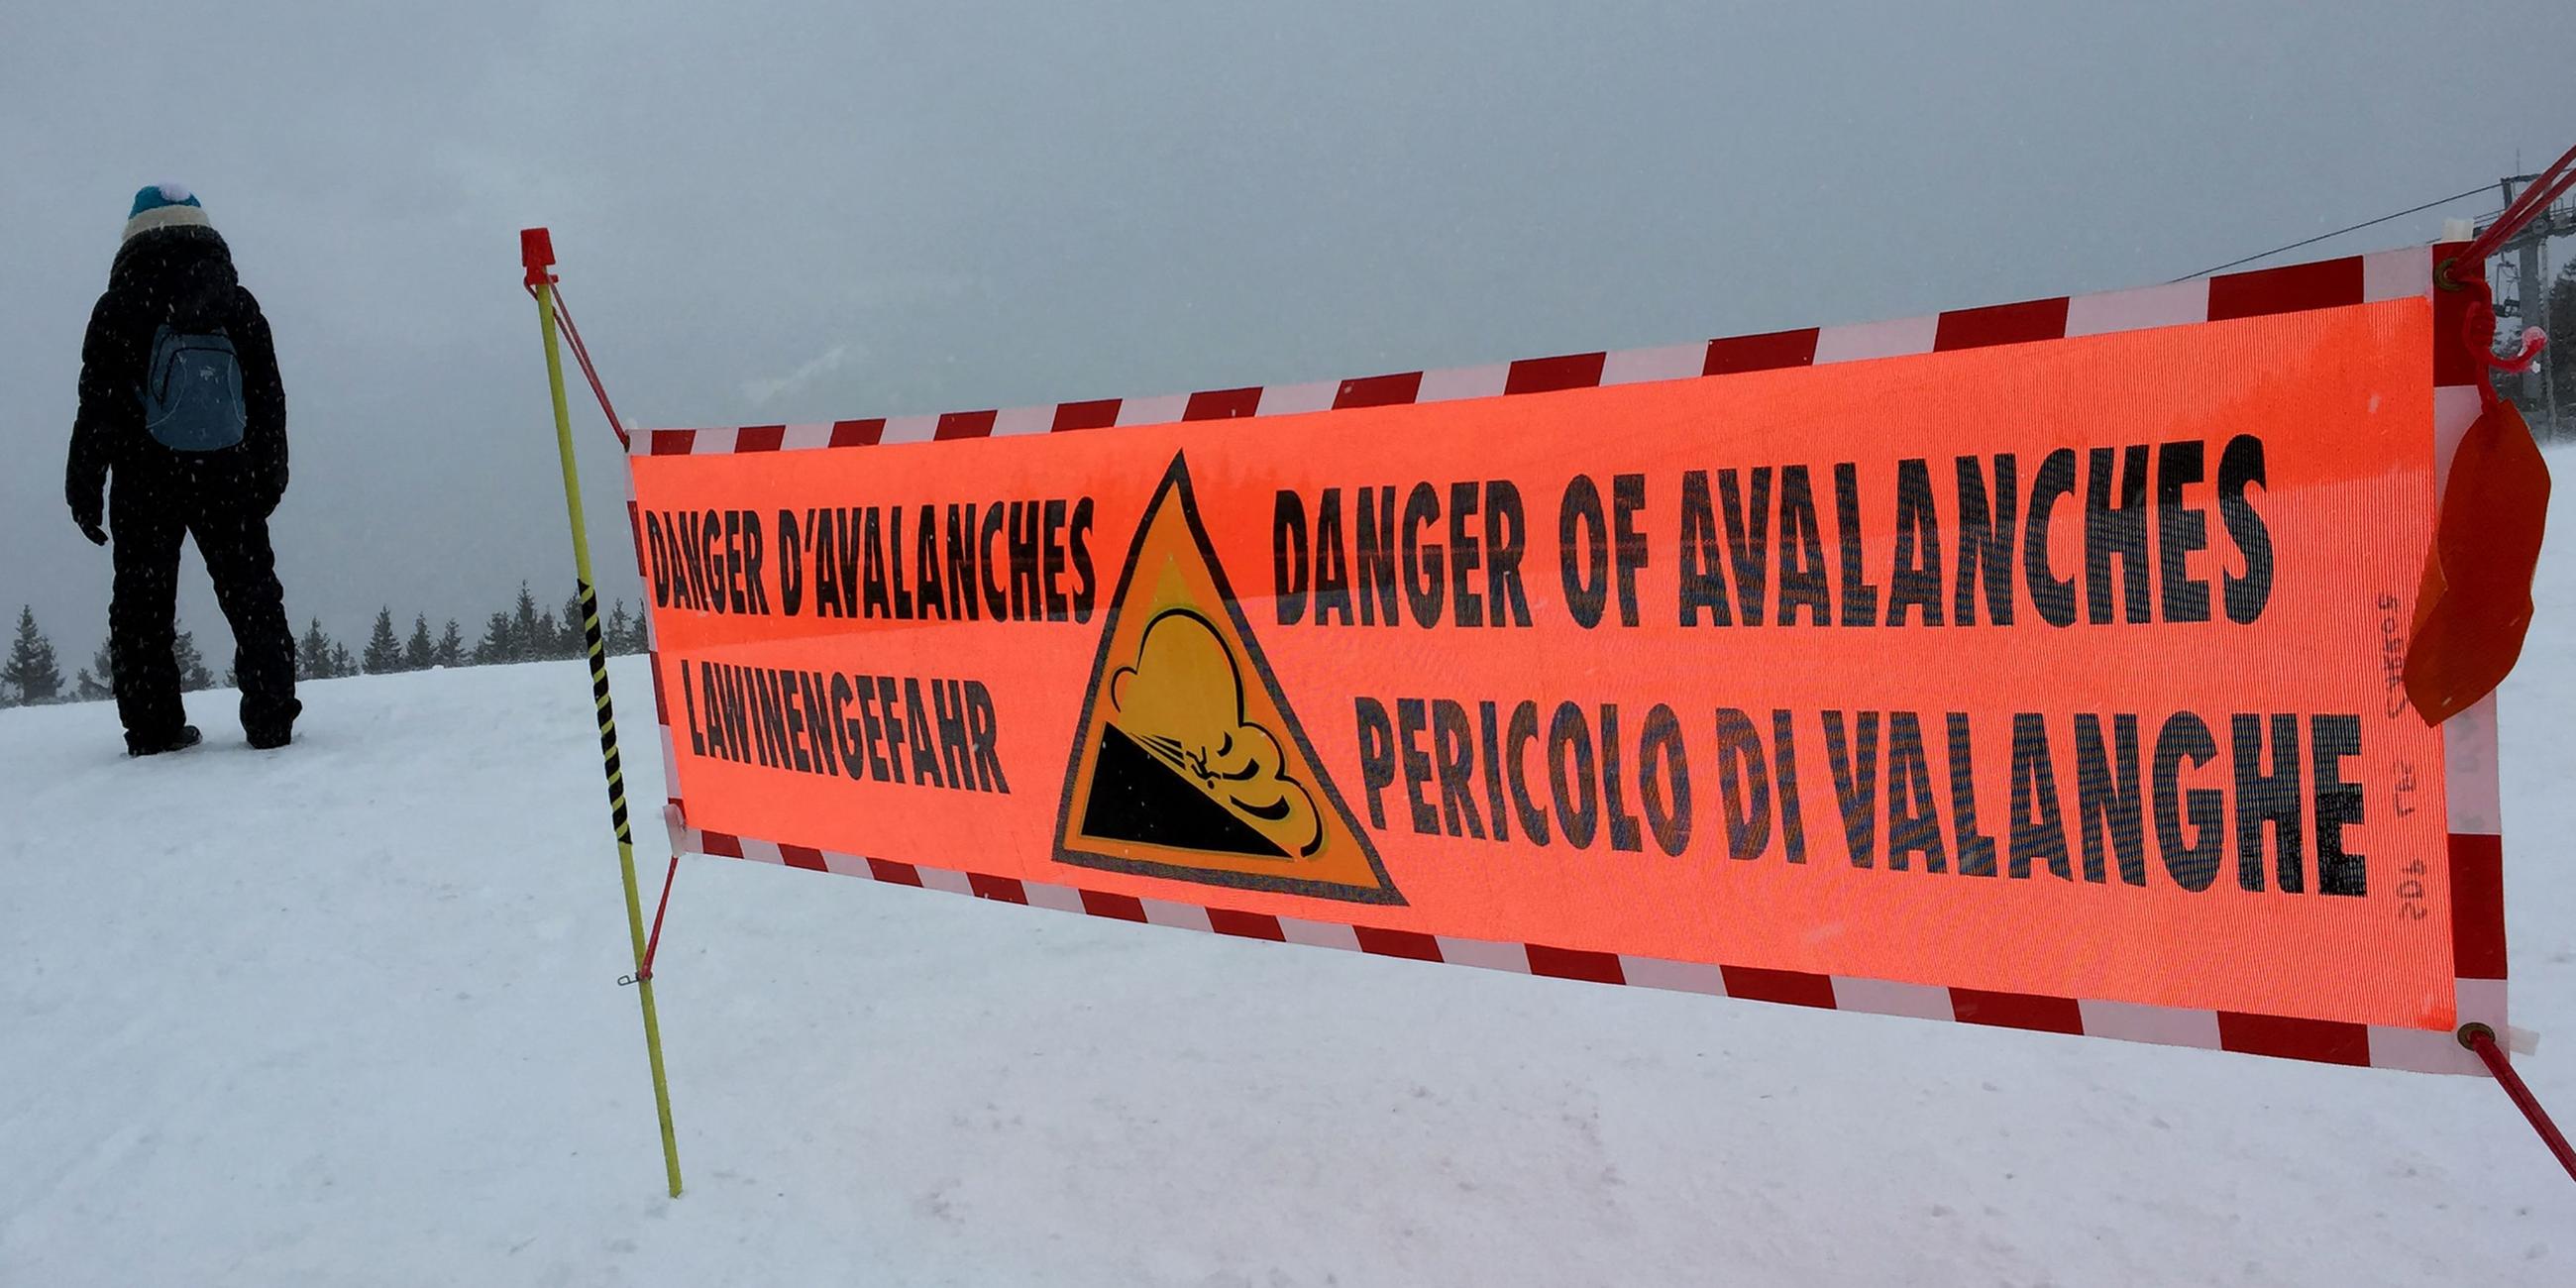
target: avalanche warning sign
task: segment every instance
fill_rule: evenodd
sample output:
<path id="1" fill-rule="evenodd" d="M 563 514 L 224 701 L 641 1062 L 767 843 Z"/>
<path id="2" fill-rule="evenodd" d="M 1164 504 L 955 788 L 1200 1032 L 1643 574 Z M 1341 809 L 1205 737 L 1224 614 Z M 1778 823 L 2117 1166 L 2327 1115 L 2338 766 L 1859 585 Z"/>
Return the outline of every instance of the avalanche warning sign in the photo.
<path id="1" fill-rule="evenodd" d="M 1967 310 L 1932 319 L 1294 386 L 924 417 L 637 434 L 632 464 L 680 848 L 1225 934 L 1781 1000 L 2418 1068 L 2482 1072 L 2455 1029 L 2504 1021 L 2493 708 L 2428 725 L 2402 688 L 2447 452 L 2479 408 L 2460 301 L 2432 286 L 2437 251 L 2419 249 L 2133 293 Z"/>
<path id="2" fill-rule="evenodd" d="M 1196 882 L 1369 903 L 1403 903 L 1373 848 L 1334 788 L 1240 610 L 1196 508 L 1184 457 L 1175 457 L 1140 524 L 1107 614 L 1068 765 L 1056 858 L 1063 863 Z"/>

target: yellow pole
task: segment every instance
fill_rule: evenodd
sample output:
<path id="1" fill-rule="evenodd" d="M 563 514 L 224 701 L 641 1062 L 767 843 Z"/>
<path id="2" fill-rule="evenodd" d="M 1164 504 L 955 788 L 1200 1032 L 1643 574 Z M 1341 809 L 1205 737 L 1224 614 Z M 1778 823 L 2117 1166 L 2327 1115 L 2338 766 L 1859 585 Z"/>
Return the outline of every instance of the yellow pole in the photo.
<path id="1" fill-rule="evenodd" d="M 539 309 L 566 502 L 577 569 L 579 607 L 582 615 L 613 827 L 616 839 L 638 989 L 670 1196 L 679 1197 L 682 1185 L 652 982 L 644 970 L 646 941 L 598 610 L 593 582 L 580 488 L 561 365 L 551 277 L 542 270 L 552 263 L 551 247 L 542 230 L 529 230 L 536 238 L 523 234 L 523 250 Z M 541 245 L 545 263 L 535 262 Z"/>

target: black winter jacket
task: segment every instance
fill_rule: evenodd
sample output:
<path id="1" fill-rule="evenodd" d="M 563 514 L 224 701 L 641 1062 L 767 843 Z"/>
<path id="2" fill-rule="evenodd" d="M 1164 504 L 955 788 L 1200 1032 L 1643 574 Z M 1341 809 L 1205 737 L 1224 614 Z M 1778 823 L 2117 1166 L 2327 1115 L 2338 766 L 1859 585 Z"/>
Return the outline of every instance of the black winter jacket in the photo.
<path id="1" fill-rule="evenodd" d="M 227 245 L 210 227 L 171 227 L 144 232 L 125 243 L 114 261 L 107 289 L 97 301 L 84 339 L 78 410 L 69 450 L 65 494 L 76 518 L 93 522 L 101 512 L 101 492 L 110 470 L 115 472 L 120 492 L 132 486 L 150 493 L 179 488 L 208 499 L 232 500 L 263 515 L 275 509 L 288 483 L 285 401 L 270 329 L 253 295 L 239 285 Z M 143 428 L 141 392 L 155 331 L 163 322 L 187 332 L 223 331 L 232 341 L 241 366 L 247 422 L 243 443 L 202 455 L 175 452 L 154 441 Z"/>

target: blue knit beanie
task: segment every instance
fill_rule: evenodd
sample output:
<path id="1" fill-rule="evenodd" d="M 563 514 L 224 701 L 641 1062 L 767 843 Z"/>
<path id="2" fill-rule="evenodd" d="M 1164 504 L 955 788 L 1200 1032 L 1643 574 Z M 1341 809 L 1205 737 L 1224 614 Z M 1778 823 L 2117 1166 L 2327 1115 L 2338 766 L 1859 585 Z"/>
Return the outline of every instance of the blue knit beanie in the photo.
<path id="1" fill-rule="evenodd" d="M 142 233 L 161 228 L 185 226 L 212 227 L 198 199 L 184 187 L 174 184 L 148 185 L 137 192 L 123 235 L 127 241 Z"/>

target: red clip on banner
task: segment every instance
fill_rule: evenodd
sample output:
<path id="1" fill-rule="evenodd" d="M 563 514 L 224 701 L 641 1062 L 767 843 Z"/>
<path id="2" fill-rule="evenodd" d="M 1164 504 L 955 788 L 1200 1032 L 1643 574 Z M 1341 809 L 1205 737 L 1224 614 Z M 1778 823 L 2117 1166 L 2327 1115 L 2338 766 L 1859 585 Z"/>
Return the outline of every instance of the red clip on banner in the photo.
<path id="1" fill-rule="evenodd" d="M 2414 250 L 2114 294 L 1674 347 L 1297 386 L 893 420 L 647 433 L 633 440 L 634 513 L 681 848 L 1255 938 L 1774 1001 L 2433 1071 L 2478 1072 L 2455 1027 L 2505 1021 L 2491 703 L 2433 729 L 2409 706 L 2402 676 L 2446 455 L 2479 407 L 2468 376 L 2437 384 L 2433 252 Z"/>

